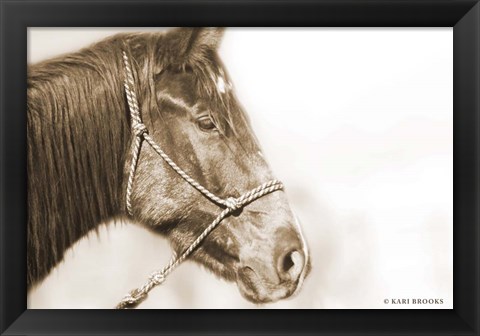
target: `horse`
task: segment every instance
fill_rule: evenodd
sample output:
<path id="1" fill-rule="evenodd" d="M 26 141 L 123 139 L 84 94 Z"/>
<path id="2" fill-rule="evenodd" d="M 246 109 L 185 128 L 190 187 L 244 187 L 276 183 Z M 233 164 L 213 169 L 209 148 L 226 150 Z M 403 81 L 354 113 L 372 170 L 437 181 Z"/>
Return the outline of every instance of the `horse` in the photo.
<path id="1" fill-rule="evenodd" d="M 290 207 L 282 185 L 274 179 L 244 110 L 235 95 L 233 85 L 217 52 L 224 32 L 224 28 L 176 28 L 163 32 L 121 33 L 107 38 L 79 51 L 59 56 L 28 66 L 27 91 L 27 186 L 28 190 L 27 287 L 31 288 L 45 278 L 54 267 L 62 261 L 65 251 L 105 221 L 127 218 L 167 238 L 176 256 L 184 255 L 225 280 L 235 282 L 242 296 L 253 303 L 267 303 L 290 297 L 299 291 L 311 268 L 308 248 L 297 220 Z M 208 224 L 218 218 L 221 209 L 223 216 L 214 226 Z M 248 198 L 252 191 L 260 190 L 263 194 Z"/>

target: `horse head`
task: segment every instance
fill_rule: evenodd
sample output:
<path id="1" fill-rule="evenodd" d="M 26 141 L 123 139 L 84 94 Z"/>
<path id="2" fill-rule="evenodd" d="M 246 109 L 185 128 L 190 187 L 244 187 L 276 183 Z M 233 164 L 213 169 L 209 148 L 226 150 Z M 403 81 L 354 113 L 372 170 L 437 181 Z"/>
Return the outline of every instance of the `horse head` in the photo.
<path id="1" fill-rule="evenodd" d="M 234 199 L 274 178 L 255 137 L 247 117 L 235 96 L 232 83 L 217 53 L 223 29 L 199 29 L 176 29 L 161 33 L 134 33 L 116 35 L 78 52 L 58 57 L 29 67 L 28 76 L 27 143 L 28 199 L 27 280 L 29 286 L 42 279 L 61 260 L 66 249 L 102 222 L 124 216 L 166 236 L 176 253 L 181 253 L 191 245 L 224 208 L 201 193 L 183 178 L 150 146 L 144 145 L 139 148 L 137 161 L 133 158 L 130 149 L 137 137 L 132 133 L 132 117 L 129 111 L 128 96 L 124 90 L 124 56 L 128 54 L 131 66 L 132 83 L 145 132 L 168 156 L 171 160 L 195 181 L 223 200 Z M 226 280 L 236 281 L 243 296 L 255 303 L 270 302 L 288 297 L 300 288 L 310 266 L 308 249 L 283 190 L 277 190 L 241 207 L 227 216 L 202 242 L 192 253 L 191 258 Z M 133 161 L 134 183 L 128 183 Z"/>
<path id="2" fill-rule="evenodd" d="M 154 47 L 147 51 L 141 41 L 128 41 L 133 59 L 141 60 L 136 75 L 139 82 L 140 109 L 151 136 L 163 149 L 173 161 L 204 187 L 222 198 L 237 197 L 274 177 L 264 157 L 244 111 L 236 99 L 231 81 L 217 54 L 217 50 L 222 34 L 222 29 L 179 29 L 168 32 L 157 39 Z M 299 288 L 308 270 L 308 250 L 284 192 L 280 191 L 265 196 L 238 210 L 224 220 L 193 253 L 192 258 L 224 279 L 236 281 L 243 296 L 256 303 L 275 301 L 289 296 Z M 134 219 L 167 236 L 178 254 L 186 249 L 219 213 L 219 206 L 200 193 L 182 178 L 149 146 L 143 146 L 138 163 L 132 195 L 132 214 Z"/>

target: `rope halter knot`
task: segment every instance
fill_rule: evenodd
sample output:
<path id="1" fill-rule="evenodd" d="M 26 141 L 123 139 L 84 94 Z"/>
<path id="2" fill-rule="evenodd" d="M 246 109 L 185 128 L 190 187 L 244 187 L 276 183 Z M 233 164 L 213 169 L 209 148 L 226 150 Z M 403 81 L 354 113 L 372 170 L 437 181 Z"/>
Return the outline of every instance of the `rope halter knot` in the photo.
<path id="1" fill-rule="evenodd" d="M 145 134 L 148 134 L 148 130 L 146 126 L 143 122 L 134 122 L 132 126 L 132 129 L 136 137 L 141 137 Z"/>
<path id="2" fill-rule="evenodd" d="M 224 202 L 224 205 L 227 206 L 225 207 L 231 211 L 229 212 L 234 212 L 242 208 L 243 206 L 240 201 L 236 198 L 232 197 L 228 197 Z"/>

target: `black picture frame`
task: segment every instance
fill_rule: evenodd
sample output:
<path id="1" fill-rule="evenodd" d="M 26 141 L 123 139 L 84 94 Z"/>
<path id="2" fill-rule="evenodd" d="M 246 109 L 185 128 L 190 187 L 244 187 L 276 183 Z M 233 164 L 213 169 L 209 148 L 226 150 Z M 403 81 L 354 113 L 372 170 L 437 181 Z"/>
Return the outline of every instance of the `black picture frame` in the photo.
<path id="1" fill-rule="evenodd" d="M 0 251 L 1 255 L 0 286 L 0 331 L 2 335 L 53 334 L 97 335 L 110 334 L 124 335 L 137 334 L 338 334 L 406 334 L 479 335 L 480 326 L 479 247 L 479 177 L 480 49 L 480 3 L 472 0 L 359 0 L 315 1 L 309 0 L 205 1 L 122 1 L 45 1 L 0 0 L 1 39 L 0 43 L 1 59 L 0 170 Z M 272 26 L 425 27 L 453 27 L 454 46 L 454 301 L 452 310 L 196 310 L 134 310 L 126 311 L 104 310 L 26 310 L 26 299 L 26 100 L 27 27 L 48 27 L 109 26 Z"/>

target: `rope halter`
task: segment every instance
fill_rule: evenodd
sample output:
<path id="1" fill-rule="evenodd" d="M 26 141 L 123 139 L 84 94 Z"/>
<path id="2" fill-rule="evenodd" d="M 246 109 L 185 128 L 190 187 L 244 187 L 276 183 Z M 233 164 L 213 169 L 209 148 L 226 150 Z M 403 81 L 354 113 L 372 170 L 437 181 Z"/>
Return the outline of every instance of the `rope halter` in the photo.
<path id="1" fill-rule="evenodd" d="M 137 98 L 135 92 L 135 83 L 128 55 L 123 50 L 123 58 L 125 70 L 125 74 L 124 87 L 130 113 L 133 138 L 131 150 L 131 161 L 126 193 L 126 208 L 129 215 L 133 217 L 131 199 L 135 173 L 143 141 L 146 141 L 165 162 L 186 181 L 192 186 L 213 202 L 224 208 L 216 218 L 190 245 L 190 246 L 179 255 L 174 254 L 167 265 L 160 270 L 153 272 L 142 286 L 131 291 L 117 304 L 116 309 L 122 309 L 133 308 L 146 298 L 150 290 L 164 282 L 167 276 L 181 263 L 186 259 L 223 219 L 232 213 L 243 208 L 248 204 L 272 192 L 283 189 L 283 184 L 277 180 L 272 180 L 261 185 L 249 191 L 237 198 L 233 197 L 229 197 L 223 199 L 214 194 L 201 185 L 180 168 L 168 157 L 148 133 L 148 129 L 142 121 Z"/>

